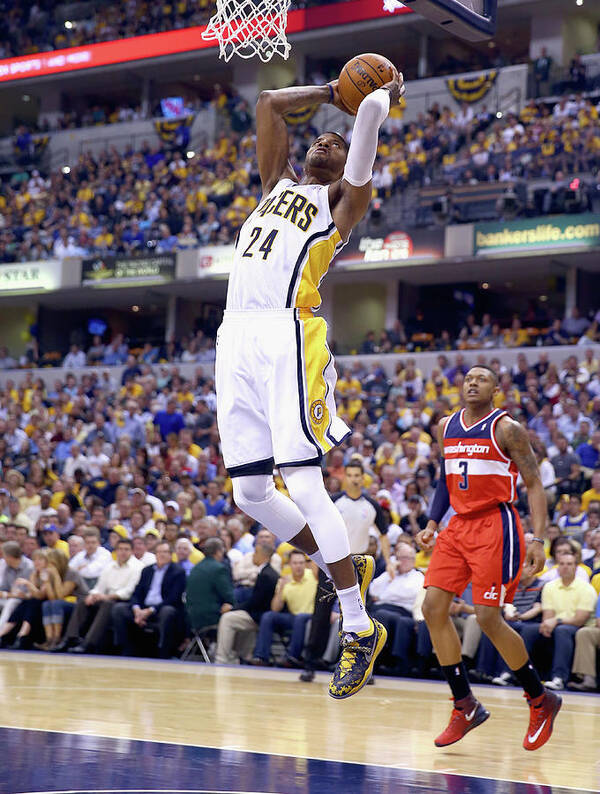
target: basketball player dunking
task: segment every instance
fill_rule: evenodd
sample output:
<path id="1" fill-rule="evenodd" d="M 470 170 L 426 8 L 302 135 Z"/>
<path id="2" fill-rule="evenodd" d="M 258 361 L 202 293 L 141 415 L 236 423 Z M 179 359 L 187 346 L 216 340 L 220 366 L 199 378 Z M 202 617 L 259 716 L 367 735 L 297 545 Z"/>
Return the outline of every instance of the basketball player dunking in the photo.
<path id="1" fill-rule="evenodd" d="M 530 707 L 530 722 L 522 746 L 528 750 L 538 749 L 550 739 L 554 720 L 561 706 L 561 697 L 544 688 L 529 658 L 522 639 L 502 618 L 502 606 L 512 602 L 525 560 L 524 572 L 529 575 L 542 571 L 545 562 L 544 539 L 547 515 L 547 504 L 536 461 L 525 429 L 501 410 L 493 409 L 493 398 L 498 386 L 497 373 L 485 366 L 475 366 L 466 375 L 463 388 L 465 407 L 439 423 L 438 438 L 443 455 L 439 482 L 434 497 L 428 526 L 417 535 L 418 544 L 434 551 L 425 578 L 426 595 L 423 612 L 439 662 L 453 692 L 454 706 L 449 724 L 434 743 L 440 747 L 454 743 L 490 716 L 472 694 L 461 654 L 461 644 L 449 614 L 451 602 L 472 581 L 473 601 L 478 622 L 500 653 L 523 688 Z M 516 492 L 516 481 L 519 471 L 526 486 L 535 538 L 526 551 L 520 520 L 512 505 Z M 451 504 L 456 513 L 436 538 L 437 526 Z"/>
<path id="2" fill-rule="evenodd" d="M 224 462 L 233 481 L 233 496 L 238 507 L 280 537 L 308 554 L 335 583 L 343 614 L 342 655 L 330 683 L 329 694 L 336 699 L 352 695 L 366 683 L 386 639 L 386 629 L 367 615 L 363 599 L 374 572 L 373 558 L 363 555 L 352 558 L 344 521 L 325 490 L 320 464 L 324 455 L 351 431 L 336 414 L 334 392 L 336 379 L 332 356 L 327 346 L 325 321 L 312 315 L 321 302 L 318 288 L 332 260 L 366 212 L 371 198 L 371 175 L 377 149 L 379 127 L 404 92 L 403 77 L 396 72 L 394 79 L 364 98 L 358 110 L 349 149 L 339 133 L 323 132 L 309 147 L 300 183 L 289 161 L 288 133 L 283 115 L 304 106 L 331 102 L 342 109 L 336 80 L 326 86 L 298 87 L 262 92 L 256 105 L 257 155 L 263 191 L 260 203 L 241 228 L 235 248 L 224 319 L 217 336 L 216 376 L 218 419 Z M 281 471 L 291 499 L 275 490 L 272 473 L 275 464 Z"/>

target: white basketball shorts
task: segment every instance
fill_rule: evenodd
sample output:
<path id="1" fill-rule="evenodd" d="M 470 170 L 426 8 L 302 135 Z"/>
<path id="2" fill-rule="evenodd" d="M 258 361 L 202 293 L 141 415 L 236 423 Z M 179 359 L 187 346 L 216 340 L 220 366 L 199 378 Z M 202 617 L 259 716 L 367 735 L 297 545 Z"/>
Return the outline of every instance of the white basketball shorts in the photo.
<path id="1" fill-rule="evenodd" d="M 309 309 L 282 309 L 268 311 L 226 312 L 217 336 L 216 364 L 217 419 L 225 465 L 231 477 L 253 474 L 272 473 L 273 467 L 319 464 L 324 454 L 344 439 L 352 431 L 336 414 L 334 391 L 337 378 L 333 358 L 326 341 L 327 325 L 324 319 L 314 317 Z"/>

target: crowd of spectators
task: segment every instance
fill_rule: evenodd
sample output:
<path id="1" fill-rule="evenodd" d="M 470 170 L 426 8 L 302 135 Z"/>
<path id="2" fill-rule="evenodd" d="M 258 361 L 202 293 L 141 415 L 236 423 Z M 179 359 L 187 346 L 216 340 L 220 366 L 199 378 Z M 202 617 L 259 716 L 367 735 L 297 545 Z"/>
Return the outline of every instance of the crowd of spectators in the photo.
<path id="1" fill-rule="evenodd" d="M 377 334 L 373 331 L 368 331 L 357 350 L 351 351 L 366 355 L 389 353 L 464 350 L 515 348 L 530 346 L 542 346 L 547 347 L 565 345 L 591 346 L 600 342 L 600 310 L 591 312 L 584 317 L 576 306 L 563 318 L 553 318 L 538 304 L 533 302 L 522 319 L 516 315 L 508 325 L 496 320 L 488 313 L 484 313 L 479 321 L 473 313 L 467 314 L 465 319 L 454 329 L 445 328 L 443 324 L 452 318 L 438 311 L 437 319 L 438 331 L 434 333 L 428 329 L 432 328 L 436 320 L 432 315 L 428 317 L 421 307 L 404 323 L 400 320 L 395 321 L 394 326 Z"/>
<path id="2" fill-rule="evenodd" d="M 140 150 L 123 154 L 113 148 L 98 155 L 84 154 L 72 168 L 67 167 L 46 177 L 38 170 L 16 174 L 10 184 L 3 185 L 0 197 L 0 262 L 30 261 L 96 254 L 148 252 L 164 253 L 211 244 L 231 243 L 248 214 L 256 205 L 260 190 L 252 135 L 232 132 L 194 154 L 145 143 Z"/>
<path id="3" fill-rule="evenodd" d="M 218 660 L 301 665 L 305 627 L 314 606 L 316 579 L 309 563 L 237 509 L 220 453 L 214 384 L 199 368 L 186 380 L 173 365 L 154 370 L 146 361 L 131 359 L 120 383 L 113 380 L 110 369 L 82 375 L 72 374 L 48 387 L 28 372 L 18 382 L 7 380 L 0 394 L 0 533 L 4 559 L 0 563 L 0 635 L 4 646 L 77 652 L 102 651 L 170 656 L 188 653 L 196 631 L 209 645 L 212 631 Z M 501 379 L 495 403 L 527 427 L 540 467 L 548 504 L 547 567 L 540 579 L 522 583 L 519 603 L 506 616 L 515 623 L 533 620 L 523 634 L 554 688 L 565 687 L 572 672 L 578 675 L 571 684 L 588 689 L 596 687 L 593 649 L 600 644 L 592 617 L 600 584 L 600 367 L 596 349 L 577 349 L 557 368 L 544 353 L 508 368 L 498 356 L 489 362 Z M 382 535 L 373 525 L 368 550 L 377 558 L 378 574 L 370 590 L 377 610 L 394 629 L 382 661 L 383 671 L 435 675 L 435 661 L 420 610 L 422 575 L 430 556 L 415 549 L 414 535 L 424 526 L 439 470 L 440 453 L 435 435 L 439 419 L 461 406 L 461 385 L 469 364 L 487 361 L 484 352 L 469 360 L 460 352 L 450 360 L 442 353 L 432 374 L 426 378 L 408 357 L 390 378 L 380 366 L 367 367 L 360 358 L 339 377 L 336 393 L 339 413 L 354 430 L 350 438 L 322 462 L 327 490 L 336 494 L 346 487 L 346 466 L 359 462 L 364 490 L 378 503 L 393 558 L 382 559 Z M 455 616 L 463 634 L 463 652 L 479 675 L 505 684 L 510 679 L 476 629 L 467 592 L 456 603 Z M 527 533 L 530 529 L 525 489 L 519 480 L 517 505 Z M 335 661 L 337 628 L 332 618 L 333 650 L 323 663 Z M 561 593 L 575 591 L 569 607 Z M 276 634 L 284 635 L 285 644 L 273 645 Z M 276 472 L 277 487 L 285 488 Z"/>
<path id="4" fill-rule="evenodd" d="M 450 184 L 469 185 L 485 182 L 514 182 L 518 180 L 553 179 L 563 187 L 571 181 L 572 175 L 597 173 L 600 163 L 600 138 L 599 105 L 581 94 L 561 98 L 555 105 L 531 98 L 519 113 L 509 113 L 499 119 L 485 104 L 477 111 L 465 102 L 456 114 L 448 107 L 433 103 L 428 112 L 420 115 L 415 122 L 405 125 L 400 112 L 391 115 L 384 124 L 373 183 L 382 198 L 411 184 L 423 185 L 441 181 Z M 556 206 L 556 202 L 541 198 L 536 214 L 565 211 L 565 207 Z"/>
<path id="5" fill-rule="evenodd" d="M 343 339 L 331 340 L 332 351 L 337 354 L 379 355 L 392 353 L 470 351 L 512 349 L 532 346 L 545 347 L 572 345 L 588 348 L 584 356 L 593 357 L 593 345 L 600 343 L 600 311 L 593 311 L 586 317 L 575 307 L 563 319 L 553 319 L 533 305 L 523 319 L 516 317 L 505 327 L 488 313 L 483 314 L 479 322 L 471 312 L 452 332 L 444 328 L 437 333 L 426 331 L 435 321 L 420 308 L 405 323 L 398 319 L 391 327 L 380 332 L 368 331 L 359 346 L 353 348 Z M 119 333 L 106 340 L 100 335 L 91 336 L 86 346 L 73 342 L 67 352 L 44 349 L 37 338 L 32 338 L 23 354 L 16 359 L 6 346 L 0 347 L 0 370 L 41 367 L 62 367 L 69 370 L 77 370 L 86 367 L 126 366 L 125 378 L 130 370 L 136 374 L 140 365 L 181 363 L 192 364 L 211 364 L 215 358 L 215 325 L 209 322 L 201 328 L 179 339 L 159 343 L 142 339 L 135 344 Z M 437 317 L 438 323 L 457 319 L 447 315 Z"/>
<path id="6" fill-rule="evenodd" d="M 0 192 L 0 262 L 31 261 L 55 257 L 142 251 L 169 252 L 202 245 L 230 243 L 260 196 L 260 182 L 255 157 L 255 140 L 249 108 L 243 100 L 222 94 L 218 104 L 227 110 L 227 125 L 213 146 L 200 146 L 197 152 L 146 143 L 138 150 L 121 154 L 113 148 L 98 155 L 82 154 L 77 164 L 46 176 L 38 170 L 16 173 Z M 536 214 L 569 210 L 565 203 L 572 174 L 597 169 L 600 162 L 600 129 L 597 109 L 587 99 L 562 99 L 552 111 L 532 100 L 517 117 L 496 121 L 486 109 L 475 115 L 468 105 L 456 114 L 433 105 L 427 116 L 405 126 L 400 115 L 390 117 L 384 125 L 373 179 L 374 195 L 384 198 L 412 183 L 421 184 L 445 173 L 447 178 L 462 184 L 548 177 L 554 184 L 535 197 L 532 209 Z M 310 124 L 294 129 L 291 138 L 291 159 L 299 171 L 315 131 Z M 583 181 L 578 194 L 578 211 L 592 206 Z"/>

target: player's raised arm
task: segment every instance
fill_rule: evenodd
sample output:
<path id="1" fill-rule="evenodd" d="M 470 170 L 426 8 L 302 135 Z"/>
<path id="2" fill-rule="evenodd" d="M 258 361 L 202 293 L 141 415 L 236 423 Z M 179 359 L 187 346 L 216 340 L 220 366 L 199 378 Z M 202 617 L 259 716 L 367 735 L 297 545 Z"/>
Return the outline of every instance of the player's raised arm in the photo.
<path id="1" fill-rule="evenodd" d="M 402 74 L 396 72 L 395 78 L 365 97 L 358 108 L 342 180 L 331 185 L 329 191 L 329 197 L 333 220 L 343 239 L 347 239 L 352 229 L 364 216 L 370 203 L 372 188 L 371 183 L 373 167 L 377 151 L 379 128 L 387 116 L 392 105 L 398 104 L 405 90 Z M 337 94 L 337 84 L 333 92 Z M 337 95 L 333 102 L 337 105 Z"/>
<path id="2" fill-rule="evenodd" d="M 312 105 L 329 103 L 333 98 L 333 89 L 328 85 L 322 86 L 304 86 L 262 91 L 256 104 L 256 119 L 257 137 L 256 146 L 259 171 L 262 183 L 263 195 L 269 193 L 276 183 L 284 177 L 296 180 L 296 176 L 289 161 L 289 140 L 284 115 L 293 110 Z"/>
<path id="3" fill-rule="evenodd" d="M 525 569 L 530 575 L 540 572 L 545 565 L 544 541 L 547 519 L 547 502 L 538 467 L 526 430 L 517 422 L 507 416 L 500 418 L 497 428 L 497 438 L 503 451 L 517 466 L 527 489 L 528 500 L 534 532 L 534 536 L 537 540 L 533 541 L 528 548 L 525 563 Z"/>

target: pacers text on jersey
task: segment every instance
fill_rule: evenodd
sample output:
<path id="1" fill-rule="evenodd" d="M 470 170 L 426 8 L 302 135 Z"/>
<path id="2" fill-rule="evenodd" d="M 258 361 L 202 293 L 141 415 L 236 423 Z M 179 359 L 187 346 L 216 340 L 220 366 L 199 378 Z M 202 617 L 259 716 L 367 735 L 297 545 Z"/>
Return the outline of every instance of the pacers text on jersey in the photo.
<path id="1" fill-rule="evenodd" d="M 292 190 L 286 189 L 281 192 L 269 197 L 266 201 L 257 208 L 256 213 L 262 217 L 268 214 L 274 214 L 288 220 L 302 231 L 307 231 L 318 213 L 318 209 L 316 205 L 310 202 L 302 195 Z"/>

